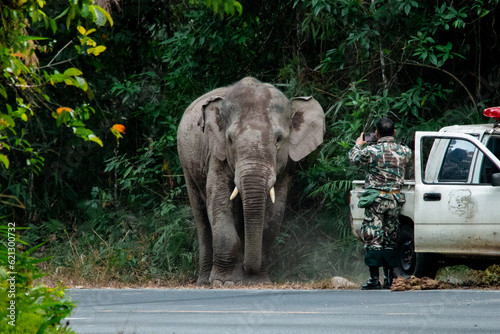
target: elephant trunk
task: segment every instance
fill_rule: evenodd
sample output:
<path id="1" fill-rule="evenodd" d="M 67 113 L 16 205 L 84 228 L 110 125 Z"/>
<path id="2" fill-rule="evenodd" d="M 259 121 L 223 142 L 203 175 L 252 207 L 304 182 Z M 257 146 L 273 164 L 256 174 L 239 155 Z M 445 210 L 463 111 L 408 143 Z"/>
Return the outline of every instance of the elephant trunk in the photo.
<path id="1" fill-rule="evenodd" d="M 243 268 L 250 275 L 258 273 L 261 269 L 262 261 L 262 254 L 263 234 L 266 204 L 269 194 L 270 187 L 274 184 L 274 178 L 271 169 L 267 167 L 246 165 L 245 168 L 240 169 L 240 184 L 243 207 L 244 219 L 244 236 L 245 244 Z"/>

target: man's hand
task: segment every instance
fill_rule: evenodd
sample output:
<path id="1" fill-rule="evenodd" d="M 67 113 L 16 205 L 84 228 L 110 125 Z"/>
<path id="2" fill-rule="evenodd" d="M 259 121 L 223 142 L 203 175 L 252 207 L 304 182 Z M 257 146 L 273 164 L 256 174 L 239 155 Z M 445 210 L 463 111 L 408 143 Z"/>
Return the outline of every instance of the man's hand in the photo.
<path id="1" fill-rule="evenodd" d="M 364 135 L 363 131 L 358 138 L 356 140 L 356 144 L 359 144 L 361 146 L 367 143 L 366 142 L 366 141 L 363 140 L 363 133 Z"/>

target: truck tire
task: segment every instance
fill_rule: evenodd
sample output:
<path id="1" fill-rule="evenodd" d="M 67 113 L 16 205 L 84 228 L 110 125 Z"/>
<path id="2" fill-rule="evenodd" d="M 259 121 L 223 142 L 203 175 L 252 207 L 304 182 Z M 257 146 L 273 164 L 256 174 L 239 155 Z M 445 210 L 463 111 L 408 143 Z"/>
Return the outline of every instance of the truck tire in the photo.
<path id="1" fill-rule="evenodd" d="M 400 275 L 407 278 L 413 275 L 417 277 L 427 277 L 434 278 L 438 268 L 433 254 L 429 253 L 416 253 L 414 245 L 414 233 L 412 225 L 401 225 L 397 245 L 400 267 Z"/>

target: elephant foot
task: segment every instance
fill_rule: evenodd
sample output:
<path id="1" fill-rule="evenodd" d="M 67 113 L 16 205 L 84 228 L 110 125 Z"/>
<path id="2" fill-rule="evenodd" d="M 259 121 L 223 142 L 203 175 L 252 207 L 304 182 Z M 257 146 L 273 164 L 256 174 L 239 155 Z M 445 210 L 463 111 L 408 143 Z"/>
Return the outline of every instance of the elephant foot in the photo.
<path id="1" fill-rule="evenodd" d="M 210 269 L 207 270 L 206 268 L 200 268 L 200 270 L 196 284 L 198 286 L 203 286 L 210 285 L 210 275 L 211 267 L 210 265 Z"/>
<path id="2" fill-rule="evenodd" d="M 212 283 L 213 287 L 232 287 L 242 285 L 242 281 L 232 282 L 234 281 L 227 281 L 223 282 L 219 280 L 214 280 Z"/>
<path id="3" fill-rule="evenodd" d="M 244 283 L 246 285 L 255 285 L 268 284 L 272 283 L 267 274 L 265 273 L 260 273 L 262 274 L 254 275 L 249 275 L 245 276 Z"/>
<path id="4" fill-rule="evenodd" d="M 241 285 L 243 280 L 243 273 L 240 266 L 231 271 L 226 271 L 218 270 L 214 267 L 211 272 L 210 279 L 211 284 L 215 287 L 219 287 L 223 286 L 228 287 L 237 285 Z"/>
<path id="5" fill-rule="evenodd" d="M 203 286 L 210 285 L 210 282 L 209 277 L 199 277 L 197 280 L 196 285 L 199 286 Z"/>

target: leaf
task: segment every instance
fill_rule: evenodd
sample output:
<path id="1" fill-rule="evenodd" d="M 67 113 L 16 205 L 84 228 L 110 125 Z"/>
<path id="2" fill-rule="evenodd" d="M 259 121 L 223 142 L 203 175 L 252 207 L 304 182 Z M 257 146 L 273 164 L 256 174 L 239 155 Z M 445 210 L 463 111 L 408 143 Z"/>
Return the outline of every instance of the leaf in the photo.
<path id="1" fill-rule="evenodd" d="M 112 18 L 107 11 L 106 12 L 103 8 L 99 7 L 98 8 L 98 9 L 106 18 L 110 25 L 111 26 L 113 26 L 114 23 Z"/>
<path id="2" fill-rule="evenodd" d="M 125 172 L 123 175 L 123 178 L 126 178 L 132 170 L 134 167 L 135 166 L 130 166 Z"/>
<path id="3" fill-rule="evenodd" d="M 85 79 L 79 76 L 76 76 L 75 78 L 79 86 L 83 91 L 87 91 L 88 87 L 88 85 Z"/>
<path id="4" fill-rule="evenodd" d="M 411 3 L 410 5 L 409 3 L 405 5 L 404 10 L 407 16 L 408 16 L 411 10 Z"/>
<path id="5" fill-rule="evenodd" d="M 12 127 L 12 129 L 15 125 L 15 123 L 12 117 L 6 114 L 0 114 L 0 127 Z"/>
<path id="6" fill-rule="evenodd" d="M 10 164 L 9 160 L 7 156 L 3 154 L 0 154 L 0 161 L 5 167 L 7 169 L 9 168 Z"/>
<path id="7" fill-rule="evenodd" d="M 49 19 L 49 23 L 52 30 L 53 34 L 56 34 L 57 30 L 57 25 L 55 20 L 53 19 Z"/>
<path id="8" fill-rule="evenodd" d="M 87 85 L 87 89 L 85 91 L 87 94 L 87 98 L 88 96 L 89 100 L 93 100 L 94 98 L 94 94 L 91 88 L 88 87 L 88 85 Z"/>
<path id="9" fill-rule="evenodd" d="M 106 47 L 104 46 L 98 46 L 94 48 L 90 48 L 88 51 L 89 54 L 94 54 L 92 55 L 98 56 L 98 55 L 106 50 Z"/>
<path id="10" fill-rule="evenodd" d="M 487 13 L 488 15 L 490 11 L 488 10 L 484 10 L 481 14 L 480 16 L 481 18 L 487 15 Z"/>
<path id="11" fill-rule="evenodd" d="M 431 63 L 437 66 L 438 62 L 438 60 L 435 54 L 433 54 L 433 53 L 429 55 L 429 59 Z"/>
<path id="12" fill-rule="evenodd" d="M 76 15 L 75 11 L 76 10 L 72 7 L 69 8 L 69 13 L 66 20 L 66 27 L 69 31 L 71 22 L 75 17 Z"/>
<path id="13" fill-rule="evenodd" d="M 89 136 L 94 134 L 92 130 L 87 129 L 83 127 L 73 127 L 73 130 L 75 134 L 80 136 L 85 137 L 88 139 Z"/>
<path id="14" fill-rule="evenodd" d="M 239 14 L 240 15 L 241 15 L 243 11 L 243 7 L 242 6 L 238 1 L 234 1 L 234 6 L 236 9 L 236 10 Z"/>
<path id="15" fill-rule="evenodd" d="M 8 96 L 7 95 L 6 89 L 3 87 L 4 86 L 0 84 L 0 95 L 2 95 L 6 100 Z"/>
<path id="16" fill-rule="evenodd" d="M 78 32 L 81 32 L 79 33 L 85 36 L 86 30 L 83 26 L 82 26 L 78 26 L 77 28 Z"/>
<path id="17" fill-rule="evenodd" d="M 46 40 L 49 38 L 45 37 L 29 36 L 19 36 L 18 38 L 23 41 L 36 40 Z"/>
<path id="18" fill-rule="evenodd" d="M 82 7 L 81 13 L 82 17 L 87 18 L 88 14 L 89 16 L 90 9 L 88 5 L 84 3 Z"/>
<path id="19" fill-rule="evenodd" d="M 78 76 L 83 74 L 84 73 L 80 70 L 76 68 L 70 68 L 66 70 L 65 69 L 64 76 Z"/>
<path id="20" fill-rule="evenodd" d="M 56 113 L 58 112 L 53 112 L 52 115 L 56 120 L 57 125 L 59 128 L 61 124 L 66 123 L 70 118 L 71 120 L 71 116 L 70 112 L 68 112 L 64 111 L 66 112 Z"/>
<path id="21" fill-rule="evenodd" d="M 91 8 L 95 16 L 95 24 L 99 27 L 105 25 L 106 21 L 109 21 L 111 26 L 113 25 L 113 21 L 109 15 L 105 10 L 100 7 L 96 5 L 92 5 Z"/>
<path id="22" fill-rule="evenodd" d="M 421 54 L 422 61 L 423 60 L 425 60 L 427 58 L 428 54 L 427 50 L 424 50 Z"/>
<path id="23" fill-rule="evenodd" d="M 98 137 L 92 134 L 93 135 L 89 135 L 88 138 L 91 141 L 95 142 L 101 146 L 102 147 L 103 147 L 103 143 L 101 139 Z"/>
<path id="24" fill-rule="evenodd" d="M 69 9 L 69 7 L 67 8 L 58 16 L 53 20 L 57 20 L 63 17 L 68 13 Z"/>

